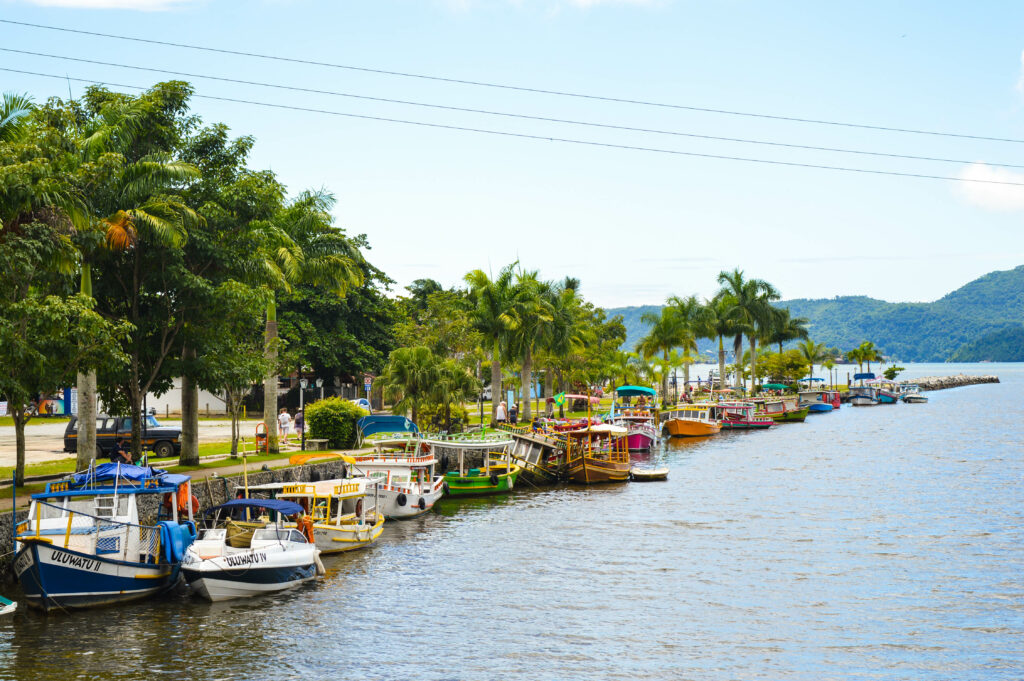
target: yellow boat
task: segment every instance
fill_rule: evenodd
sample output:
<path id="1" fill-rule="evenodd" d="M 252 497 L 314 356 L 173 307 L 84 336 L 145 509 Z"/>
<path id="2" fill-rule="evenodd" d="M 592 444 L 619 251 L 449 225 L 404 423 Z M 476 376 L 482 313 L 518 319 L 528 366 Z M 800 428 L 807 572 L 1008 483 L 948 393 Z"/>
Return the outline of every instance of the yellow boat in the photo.
<path id="1" fill-rule="evenodd" d="M 719 422 L 710 415 L 712 405 L 694 404 L 690 405 L 680 405 L 673 409 L 661 413 L 663 426 L 671 437 L 698 437 L 714 435 L 720 432 L 721 426 Z"/>
<path id="2" fill-rule="evenodd" d="M 249 487 L 249 492 L 267 492 L 274 498 L 290 500 L 300 504 L 312 519 L 312 526 L 315 543 L 322 553 L 335 553 L 362 548 L 373 544 L 383 531 L 384 517 L 378 510 L 377 481 L 364 477 L 322 481 L 314 483 L 273 483 Z M 231 546 L 244 546 L 254 530 L 264 526 L 270 519 L 228 521 L 228 541 Z M 285 522 L 284 527 L 301 529 L 296 522 Z"/>

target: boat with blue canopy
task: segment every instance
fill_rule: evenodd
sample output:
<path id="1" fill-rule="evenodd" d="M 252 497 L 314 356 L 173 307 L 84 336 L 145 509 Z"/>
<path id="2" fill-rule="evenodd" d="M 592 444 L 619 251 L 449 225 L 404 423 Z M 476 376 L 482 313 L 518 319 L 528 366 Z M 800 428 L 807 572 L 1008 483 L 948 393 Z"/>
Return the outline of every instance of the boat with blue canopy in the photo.
<path id="1" fill-rule="evenodd" d="M 401 435 L 403 440 L 408 440 L 419 437 L 420 431 L 416 423 L 404 416 L 398 415 L 371 415 L 360 418 L 356 423 L 358 446 L 364 446 L 369 438 L 376 435 Z"/>
<path id="2" fill-rule="evenodd" d="M 637 405 L 617 405 L 614 396 L 608 422 L 627 428 L 627 447 L 629 451 L 647 451 L 657 444 L 658 439 L 656 398 L 657 394 L 655 390 L 646 386 L 625 385 L 615 388 L 614 395 L 618 397 L 641 398 Z"/>
<path id="3" fill-rule="evenodd" d="M 47 611 L 110 605 L 149 597 L 170 588 L 177 582 L 182 558 L 196 535 L 192 514 L 199 504 L 191 492 L 190 477 L 148 467 L 107 462 L 58 482 L 48 483 L 44 492 L 32 495 L 28 518 L 16 526 L 14 569 L 30 606 Z M 142 524 L 143 497 L 163 495 L 163 503 L 153 504 L 157 509 L 154 524 Z"/>

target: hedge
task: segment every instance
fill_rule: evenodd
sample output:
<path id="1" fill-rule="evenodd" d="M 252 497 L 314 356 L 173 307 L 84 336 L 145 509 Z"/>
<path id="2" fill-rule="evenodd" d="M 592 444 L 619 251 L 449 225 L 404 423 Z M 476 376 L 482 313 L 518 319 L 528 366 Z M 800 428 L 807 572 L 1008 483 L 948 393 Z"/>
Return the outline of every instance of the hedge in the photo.
<path id="1" fill-rule="evenodd" d="M 356 434 L 356 423 L 359 418 L 367 416 L 368 412 L 350 401 L 337 397 L 331 397 L 306 405 L 305 412 L 305 423 L 309 430 L 308 438 L 319 439 L 327 439 L 331 449 L 350 449 L 355 446 Z"/>

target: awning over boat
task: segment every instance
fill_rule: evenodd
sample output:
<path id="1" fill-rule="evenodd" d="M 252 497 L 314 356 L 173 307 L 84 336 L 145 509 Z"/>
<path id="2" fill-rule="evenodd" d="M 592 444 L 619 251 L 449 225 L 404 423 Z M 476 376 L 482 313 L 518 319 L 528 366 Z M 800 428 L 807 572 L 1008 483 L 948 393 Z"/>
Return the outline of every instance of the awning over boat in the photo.
<path id="1" fill-rule="evenodd" d="M 853 375 L 853 380 L 867 380 L 875 378 L 875 374 L 869 372 L 867 373 L 857 373 Z"/>
<path id="2" fill-rule="evenodd" d="M 600 436 L 625 436 L 629 431 L 624 427 L 611 424 L 597 424 L 589 427 L 570 431 L 566 434 L 581 437 L 589 435 Z"/>
<path id="3" fill-rule="evenodd" d="M 615 388 L 615 392 L 620 396 L 626 397 L 643 396 L 648 396 L 652 397 L 656 396 L 656 391 L 653 389 L 648 387 L 631 385 L 626 385 Z"/>
<path id="4" fill-rule="evenodd" d="M 275 511 L 287 515 L 291 515 L 303 512 L 303 508 L 298 504 L 293 502 L 277 499 L 234 499 L 223 504 L 209 508 L 203 513 L 206 515 L 222 510 L 229 510 L 242 508 L 261 509 L 265 509 Z"/>
<path id="5" fill-rule="evenodd" d="M 782 390 L 789 389 L 789 386 L 787 385 L 776 383 L 770 383 L 760 386 L 765 389 L 776 390 Z"/>
<path id="6" fill-rule="evenodd" d="M 817 377 L 813 377 L 811 378 L 802 378 L 798 380 L 801 382 L 823 382 L 825 379 Z"/>
<path id="7" fill-rule="evenodd" d="M 419 433 L 419 428 L 414 422 L 403 416 L 397 415 L 373 415 L 360 418 L 357 422 L 357 427 L 361 439 L 380 433 L 391 433 L 400 432 Z"/>

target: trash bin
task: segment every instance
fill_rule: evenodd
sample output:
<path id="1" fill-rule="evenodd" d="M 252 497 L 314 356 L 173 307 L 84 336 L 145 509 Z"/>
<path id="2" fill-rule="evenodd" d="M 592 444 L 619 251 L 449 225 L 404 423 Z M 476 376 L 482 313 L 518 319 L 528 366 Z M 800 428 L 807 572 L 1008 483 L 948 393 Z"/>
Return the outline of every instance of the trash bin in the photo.
<path id="1" fill-rule="evenodd" d="M 263 421 L 256 425 L 255 441 L 257 454 L 261 452 L 265 454 L 269 452 L 267 426 Z"/>

